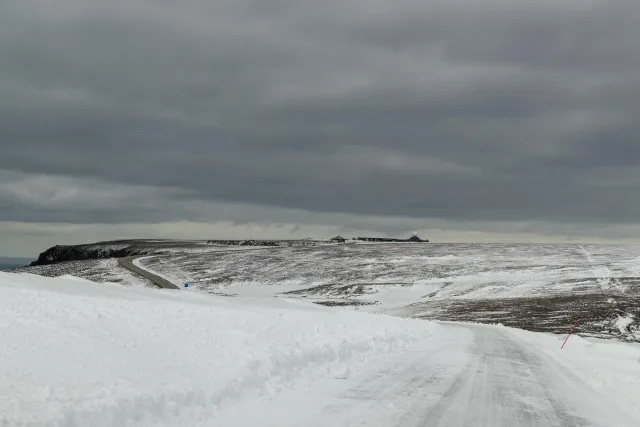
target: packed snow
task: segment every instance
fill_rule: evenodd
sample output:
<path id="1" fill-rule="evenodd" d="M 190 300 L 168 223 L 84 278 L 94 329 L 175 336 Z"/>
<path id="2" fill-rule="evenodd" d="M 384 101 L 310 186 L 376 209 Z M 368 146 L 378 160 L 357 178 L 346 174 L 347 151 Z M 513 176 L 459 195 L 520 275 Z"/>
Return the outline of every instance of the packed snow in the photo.
<path id="1" fill-rule="evenodd" d="M 100 284 L 68 276 L 49 278 L 34 275 L 0 273 L 0 333 L 4 344 L 0 350 L 0 425 L 13 427 L 60 426 L 161 426 L 261 425 L 250 413 L 236 413 L 238 405 L 263 404 L 291 391 L 311 389 L 317 381 L 348 381 L 351 375 L 429 340 L 437 326 L 433 323 L 350 312 L 341 312 L 291 300 L 217 297 L 196 292 L 130 288 L 108 283 Z"/>

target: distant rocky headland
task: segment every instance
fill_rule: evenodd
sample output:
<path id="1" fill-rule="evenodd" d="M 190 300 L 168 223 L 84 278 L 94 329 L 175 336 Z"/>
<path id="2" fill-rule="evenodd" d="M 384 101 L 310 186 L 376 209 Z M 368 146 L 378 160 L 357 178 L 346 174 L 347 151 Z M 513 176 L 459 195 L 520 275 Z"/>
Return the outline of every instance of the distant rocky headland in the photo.
<path id="1" fill-rule="evenodd" d="M 237 246 L 272 247 L 292 247 L 309 246 L 348 241 L 339 236 L 333 239 L 325 240 L 304 239 L 294 240 L 225 239 L 188 241 L 184 240 L 123 240 L 99 242 L 90 244 L 68 245 L 56 245 L 41 253 L 36 260 L 29 265 L 33 266 L 40 266 L 72 261 L 95 260 L 100 259 L 162 254 L 171 250 L 200 248 L 204 245 Z M 398 239 L 375 237 L 360 237 L 349 239 L 351 241 L 392 243 L 393 242 L 428 242 L 428 240 L 422 240 L 415 235 L 407 239 Z"/>
<path id="2" fill-rule="evenodd" d="M 117 243 L 104 242 L 106 243 L 99 243 L 83 245 L 57 245 L 48 249 L 39 255 L 38 259 L 30 264 L 31 266 L 48 265 L 68 261 L 73 261 L 112 258 L 131 256 L 146 253 L 138 250 L 130 244 Z"/>
<path id="3" fill-rule="evenodd" d="M 56 245 L 41 253 L 36 260 L 29 265 L 34 266 L 39 266 L 71 261 L 93 260 L 111 258 L 119 258 L 143 255 L 165 254 L 168 249 L 185 249 L 202 247 L 204 245 L 251 246 L 260 246 L 269 247 L 314 245 L 322 242 L 311 240 L 222 240 L 192 241 L 170 240 L 119 240 L 76 245 Z"/>

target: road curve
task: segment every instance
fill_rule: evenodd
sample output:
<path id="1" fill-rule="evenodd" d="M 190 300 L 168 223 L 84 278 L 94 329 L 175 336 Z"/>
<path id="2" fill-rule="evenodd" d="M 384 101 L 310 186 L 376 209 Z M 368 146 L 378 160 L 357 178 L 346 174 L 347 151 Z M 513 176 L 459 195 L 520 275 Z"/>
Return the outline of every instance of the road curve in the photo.
<path id="1" fill-rule="evenodd" d="M 133 256 L 131 257 L 118 258 L 118 262 L 120 266 L 151 281 L 159 287 L 165 289 L 178 289 L 180 288 L 169 281 L 161 277 L 135 265 L 133 261 L 138 258 L 142 258 L 139 256 Z"/>

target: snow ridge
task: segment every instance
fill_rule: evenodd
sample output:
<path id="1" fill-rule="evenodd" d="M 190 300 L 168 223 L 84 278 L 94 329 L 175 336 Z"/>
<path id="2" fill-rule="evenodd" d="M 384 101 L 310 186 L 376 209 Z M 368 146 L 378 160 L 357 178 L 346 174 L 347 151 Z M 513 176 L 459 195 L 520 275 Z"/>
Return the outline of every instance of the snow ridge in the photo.
<path id="1" fill-rule="evenodd" d="M 10 345 L 0 352 L 0 426 L 25 427 L 135 426 L 140 427 L 164 425 L 211 426 L 242 404 L 272 400 L 286 391 L 302 390 L 326 378 L 346 379 L 363 367 L 424 341 L 438 326 L 428 322 L 333 310 L 313 305 L 276 299 L 223 298 L 188 292 L 169 294 L 156 289 L 130 288 L 67 277 L 53 279 L 34 275 L 0 273 L 0 333 Z"/>

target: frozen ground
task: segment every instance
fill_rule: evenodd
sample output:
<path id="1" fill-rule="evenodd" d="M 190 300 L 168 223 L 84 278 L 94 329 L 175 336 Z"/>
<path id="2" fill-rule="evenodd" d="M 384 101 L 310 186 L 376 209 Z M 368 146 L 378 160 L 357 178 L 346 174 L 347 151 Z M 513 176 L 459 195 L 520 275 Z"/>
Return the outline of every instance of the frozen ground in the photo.
<path id="1" fill-rule="evenodd" d="M 77 261 L 73 261 L 56 264 L 21 268 L 10 271 L 17 273 L 27 273 L 40 275 L 48 277 L 57 277 L 71 275 L 77 277 L 81 277 L 96 282 L 107 282 L 118 283 L 127 286 L 154 286 L 151 282 L 142 277 L 135 275 L 118 265 L 117 259 L 113 258 L 108 259 Z"/>
<path id="2" fill-rule="evenodd" d="M 600 292 L 619 293 L 640 293 L 640 247 L 557 245 L 456 245 L 422 244 L 347 244 L 294 248 L 263 248 L 241 251 L 223 250 L 194 253 L 175 253 L 169 256 L 146 259 L 144 264 L 168 277 L 197 284 L 203 290 L 238 286 L 243 284 L 294 285 L 299 289 L 322 285 L 343 286 L 362 285 L 366 294 L 375 294 L 382 287 L 407 287 L 435 299 L 466 298 L 495 298 L 524 297 Z M 406 301 L 415 302 L 415 295 L 409 295 Z"/>
<path id="3" fill-rule="evenodd" d="M 342 427 L 362 426 L 373 427 L 401 426 L 634 427 L 640 415 L 640 382 L 640 349 L 637 345 L 573 337 L 561 352 L 562 337 L 497 327 L 466 324 L 443 324 L 328 308 L 291 299 L 248 297 L 225 298 L 194 291 L 173 291 L 95 283 L 71 277 L 47 278 L 35 275 L 0 273 L 0 332 L 4 345 L 0 347 L 0 426 L 23 427 L 117 426 Z"/>
<path id="4" fill-rule="evenodd" d="M 582 321 L 577 332 L 584 335 L 640 341 L 640 246 L 572 245 L 353 244 L 266 248 L 254 247 L 230 247 L 182 242 L 163 242 L 158 246 L 158 255 L 136 261 L 142 266 L 181 286 L 185 283 L 200 291 L 222 295 L 255 296 L 282 296 L 308 300 L 331 306 L 351 307 L 357 310 L 431 319 L 473 321 L 519 327 L 531 330 L 564 333 L 578 318 Z M 52 276 L 71 274 L 99 281 L 114 281 L 126 284 L 135 283 L 135 278 L 116 265 L 84 263 L 66 263 L 24 270 Z M 153 243 L 145 240 L 145 250 L 153 251 Z M 619 317 L 630 320 L 620 327 Z"/>
<path id="5" fill-rule="evenodd" d="M 611 337 L 640 342 L 640 247 L 592 245 L 511 245 L 381 244 L 346 244 L 319 247 L 263 249 L 175 254 L 144 259 L 141 264 L 177 283 L 187 282 L 202 291 L 241 295 L 278 295 L 311 300 L 329 306 L 352 306 L 359 310 L 439 320 L 477 321 L 494 324 L 499 323 L 531 330 L 563 333 L 580 318 L 578 333 L 595 337 Z M 621 328 L 618 321 L 620 317 L 630 320 Z"/>

